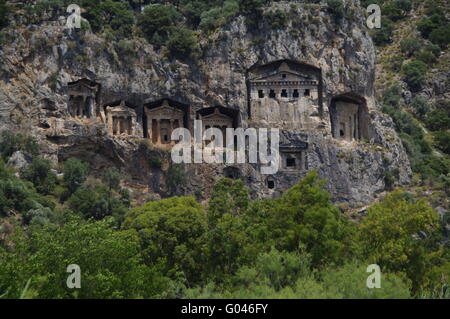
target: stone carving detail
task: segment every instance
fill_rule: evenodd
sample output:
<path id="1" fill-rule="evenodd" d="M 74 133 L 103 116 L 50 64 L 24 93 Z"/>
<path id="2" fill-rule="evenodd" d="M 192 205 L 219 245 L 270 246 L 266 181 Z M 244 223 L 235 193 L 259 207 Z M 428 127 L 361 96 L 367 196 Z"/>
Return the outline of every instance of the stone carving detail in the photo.
<path id="1" fill-rule="evenodd" d="M 76 118 L 95 118 L 97 114 L 97 105 L 96 101 L 97 95 L 100 89 L 100 85 L 97 83 L 87 79 L 81 79 L 74 82 L 68 83 L 68 91 L 69 97 L 68 110 L 71 117 Z"/>

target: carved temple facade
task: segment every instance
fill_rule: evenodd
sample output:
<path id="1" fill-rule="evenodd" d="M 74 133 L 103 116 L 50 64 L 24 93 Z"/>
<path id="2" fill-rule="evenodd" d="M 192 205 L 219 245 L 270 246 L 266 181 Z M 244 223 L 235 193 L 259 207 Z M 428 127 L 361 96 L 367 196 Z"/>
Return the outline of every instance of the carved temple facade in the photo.
<path id="1" fill-rule="evenodd" d="M 190 130 L 191 124 L 190 126 L 189 106 L 169 99 L 164 99 L 145 104 L 144 109 L 146 125 L 146 130 L 145 135 L 156 145 L 166 145 L 168 144 L 173 145 L 174 143 L 171 139 L 172 131 L 178 128 L 186 128 Z"/>
<path id="2" fill-rule="evenodd" d="M 277 127 L 285 129 L 309 129 L 315 126 L 313 118 L 319 116 L 321 112 L 321 77 L 320 70 L 310 66 L 286 60 L 271 63 L 261 66 L 255 66 L 249 70 L 248 84 L 249 90 L 249 105 L 248 110 L 250 121 L 257 126 L 268 127 Z"/>
<path id="3" fill-rule="evenodd" d="M 330 115 L 332 135 L 335 138 L 341 140 L 350 141 L 364 139 L 369 139 L 369 117 L 367 107 L 364 99 L 353 94 L 344 94 L 333 98 L 330 108 Z"/>
<path id="4" fill-rule="evenodd" d="M 245 122 L 241 123 L 241 109 L 220 106 L 196 107 L 167 98 L 137 103 L 130 103 L 127 98 L 101 104 L 99 96 L 102 85 L 87 79 L 82 79 L 68 84 L 68 113 L 76 121 L 93 120 L 104 124 L 108 135 L 118 137 L 133 137 L 149 139 L 153 144 L 169 148 L 176 144 L 172 139 L 172 132 L 178 128 L 187 128 L 193 137 L 194 120 L 202 120 L 203 133 L 210 128 L 217 128 L 222 132 L 223 140 L 219 145 L 226 147 L 227 128 L 249 127 L 258 128 L 279 128 L 282 133 L 282 141 L 280 145 L 280 171 L 287 174 L 308 170 L 308 130 L 320 128 L 323 122 L 328 122 L 332 137 L 337 140 L 349 142 L 369 138 L 370 119 L 365 99 L 351 92 L 332 97 L 328 110 L 330 119 L 325 119 L 322 103 L 323 99 L 322 77 L 321 70 L 312 66 L 288 60 L 282 60 L 250 68 L 247 73 L 247 113 L 244 117 Z M 238 167 L 228 167 L 224 172 L 225 177 L 242 178 Z M 264 181 L 268 190 L 276 188 L 277 178 L 270 176 Z M 211 138 L 212 143 L 216 137 Z"/>
<path id="5" fill-rule="evenodd" d="M 96 104 L 97 106 L 97 95 L 100 89 L 100 85 L 96 82 L 85 79 L 81 79 L 74 82 L 68 83 L 68 95 L 69 93 L 68 111 L 71 116 L 75 118 L 95 118 L 97 115 Z"/>
<path id="6" fill-rule="evenodd" d="M 112 136 L 138 136 L 136 128 L 138 127 L 137 115 L 135 109 L 124 101 L 122 100 L 115 103 L 105 106 L 104 109 L 108 131 L 108 134 Z"/>

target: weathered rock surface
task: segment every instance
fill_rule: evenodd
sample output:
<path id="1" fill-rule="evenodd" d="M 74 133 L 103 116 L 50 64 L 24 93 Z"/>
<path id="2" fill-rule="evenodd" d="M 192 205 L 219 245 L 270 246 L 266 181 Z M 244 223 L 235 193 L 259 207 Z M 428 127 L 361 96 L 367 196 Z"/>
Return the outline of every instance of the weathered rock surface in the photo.
<path id="1" fill-rule="evenodd" d="M 348 1 L 346 10 L 353 11 L 354 21 L 346 21 L 337 26 L 325 6 L 300 4 L 294 8 L 279 2 L 273 5 L 289 13 L 288 27 L 281 29 L 273 28 L 267 20 L 259 21 L 257 27 L 248 28 L 244 17 L 239 17 L 201 42 L 201 52 L 198 57 L 185 61 L 170 60 L 142 39 L 129 40 L 128 44 L 134 48 L 134 55 L 121 50 L 120 46 L 91 33 L 69 32 L 56 17 L 49 18 L 47 23 L 13 31 L 8 37 L 16 39 L 0 52 L 1 66 L 0 77 L 0 128 L 21 131 L 38 137 L 48 158 L 58 162 L 74 155 L 88 162 L 96 172 L 114 164 L 128 173 L 129 184 L 145 192 L 165 194 L 164 173 L 149 163 L 152 156 L 163 157 L 162 171 L 168 166 L 168 153 L 146 147 L 142 141 L 108 136 L 105 124 L 71 119 L 67 110 L 67 83 L 86 77 L 101 84 L 100 106 L 123 98 L 140 106 L 146 101 L 166 97 L 188 104 L 194 109 L 219 105 L 239 111 L 242 125 L 248 127 L 247 71 L 254 65 L 285 59 L 309 64 L 321 69 L 323 85 L 323 111 L 317 128 L 297 132 L 307 138 L 307 168 L 294 172 L 280 172 L 274 175 L 276 189 L 268 189 L 265 176 L 253 165 L 238 166 L 241 176 L 251 189 L 254 197 L 274 196 L 292 185 L 310 169 L 317 169 L 321 176 L 328 179 L 328 189 L 336 202 L 347 202 L 351 206 L 362 206 L 373 200 L 377 193 L 385 190 L 385 173 L 390 172 L 395 175 L 397 184 L 407 183 L 411 176 L 408 158 L 396 133 L 391 119 L 380 112 L 374 97 L 375 50 L 365 26 L 363 12 Z M 333 97 L 351 92 L 365 99 L 370 117 L 370 140 L 347 142 L 332 138 L 329 108 Z M 213 182 L 222 177 L 224 165 L 201 165 L 186 165 L 187 182 L 183 191 L 190 194 L 201 191 L 206 195 L 210 192 Z M 316 18 L 310 22 L 309 15 Z"/>

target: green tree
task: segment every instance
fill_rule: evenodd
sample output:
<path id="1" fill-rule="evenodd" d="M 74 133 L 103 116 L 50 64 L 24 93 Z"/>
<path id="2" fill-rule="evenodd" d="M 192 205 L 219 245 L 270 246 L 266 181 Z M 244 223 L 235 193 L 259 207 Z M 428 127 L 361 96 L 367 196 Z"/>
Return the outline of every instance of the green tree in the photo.
<path id="1" fill-rule="evenodd" d="M 29 181 L 33 183 L 37 191 L 41 193 L 46 195 L 50 194 L 53 190 L 55 186 L 56 180 L 56 174 L 52 172 L 51 164 L 49 160 L 38 158 L 34 158 L 32 163 L 25 168 L 21 173 L 22 178 Z"/>
<path id="2" fill-rule="evenodd" d="M 432 31 L 429 36 L 430 41 L 437 45 L 438 45 L 444 50 L 445 50 L 450 42 L 450 23 L 443 26 L 440 26 Z"/>
<path id="3" fill-rule="evenodd" d="M 390 194 L 381 202 L 369 208 L 368 215 L 359 226 L 359 234 L 357 239 L 362 249 L 362 254 L 368 263 L 374 263 L 380 265 L 383 270 L 390 272 L 403 272 L 411 279 L 413 292 L 417 292 L 422 284 L 427 268 L 432 266 L 432 253 L 424 249 L 427 241 L 416 239 L 421 233 L 430 235 L 438 229 L 439 225 L 436 212 L 423 200 L 417 201 L 412 201 L 405 197 L 403 192 L 399 190 Z"/>
<path id="4" fill-rule="evenodd" d="M 397 84 L 395 84 L 383 91 L 383 103 L 392 107 L 397 108 L 400 104 L 401 98 L 402 100 L 401 93 L 401 87 Z"/>
<path id="5" fill-rule="evenodd" d="M 103 180 L 110 190 L 119 190 L 120 186 L 120 183 L 122 176 L 120 172 L 117 168 L 113 167 L 105 170 L 103 177 Z"/>
<path id="6" fill-rule="evenodd" d="M 20 213 L 24 213 L 32 209 L 37 209 L 43 207 L 48 207 L 52 208 L 54 204 L 46 198 L 36 192 L 31 182 L 25 182 L 13 176 L 10 177 L 5 179 L 0 179 L 0 215 L 12 212 Z"/>
<path id="7" fill-rule="evenodd" d="M 138 24 L 148 40 L 150 42 L 157 45 L 161 45 L 168 39 L 169 35 L 170 27 L 174 26 L 181 18 L 180 14 L 173 6 L 169 5 L 156 4 L 152 4 L 145 7 L 144 12 L 139 16 L 138 20 Z M 159 37 L 159 41 L 155 41 L 155 37 Z"/>
<path id="8" fill-rule="evenodd" d="M 213 192 L 209 203 L 208 214 L 208 224 L 213 227 L 216 221 L 224 215 L 228 213 L 237 216 L 243 215 L 246 211 L 249 204 L 249 198 L 248 191 L 242 181 L 223 178 L 216 183 L 213 188 Z"/>
<path id="9" fill-rule="evenodd" d="M 184 167 L 180 164 L 172 164 L 165 173 L 165 178 L 166 184 L 169 194 L 174 195 L 179 193 L 184 185 L 185 185 L 186 179 Z"/>
<path id="10" fill-rule="evenodd" d="M 0 29 L 4 28 L 4 27 L 8 26 L 9 21 L 8 20 L 8 8 L 6 2 L 6 0 L 0 0 Z"/>
<path id="11" fill-rule="evenodd" d="M 198 40 L 195 32 L 186 28 L 180 27 L 171 27 L 170 30 L 168 39 L 166 44 L 170 51 L 172 55 L 176 57 L 181 59 L 185 59 L 191 57 L 198 47 Z"/>
<path id="12" fill-rule="evenodd" d="M 337 22 L 343 18 L 344 16 L 344 5 L 342 0 L 327 0 L 327 3 L 329 11 L 333 14 L 334 17 L 336 22 Z"/>
<path id="13" fill-rule="evenodd" d="M 425 122 L 427 126 L 430 130 L 435 131 L 445 130 L 449 128 L 450 126 L 450 111 L 439 108 L 432 111 L 427 114 Z"/>
<path id="14" fill-rule="evenodd" d="M 74 193 L 83 183 L 86 179 L 88 172 L 88 165 L 80 160 L 73 158 L 69 158 L 64 164 L 63 173 L 64 175 L 63 179 L 65 184 L 68 189 L 70 194 Z"/>
<path id="15" fill-rule="evenodd" d="M 149 202 L 141 207 L 135 208 L 128 212 L 122 227 L 125 229 L 132 229 L 136 230 L 140 238 L 143 252 L 145 259 L 148 264 L 163 264 L 165 273 L 172 278 L 177 278 L 181 274 L 191 284 L 201 281 L 204 274 L 204 236 L 206 229 L 206 215 L 202 206 L 191 197 L 173 197 L 159 201 Z"/>
<path id="16" fill-rule="evenodd" d="M 434 13 L 427 17 L 425 17 L 421 20 L 417 26 L 418 29 L 421 33 L 424 38 L 429 38 L 430 35 L 433 31 L 434 30 L 446 25 L 447 24 L 447 20 L 445 16 L 440 11 Z"/>
<path id="17" fill-rule="evenodd" d="M 250 15 L 259 14 L 265 2 L 264 0 L 240 0 L 239 4 L 240 6 L 240 10 L 243 14 L 248 15 Z"/>
<path id="18" fill-rule="evenodd" d="M 166 284 L 163 277 L 153 269 L 144 265 L 139 246 L 139 240 L 135 231 L 125 231 L 117 232 L 112 228 L 111 221 L 85 222 L 73 216 L 66 224 L 59 228 L 49 226 L 34 229 L 28 239 L 23 235 L 12 238 L 15 249 L 8 252 L 0 248 L 0 291 L 8 291 L 8 298 L 17 298 L 26 282 L 31 278 L 30 288 L 36 298 L 147 298 L 158 297 Z M 66 270 L 69 264 L 79 265 L 82 274 L 81 289 L 69 289 L 66 284 L 68 274 Z"/>
<path id="19" fill-rule="evenodd" d="M 352 262 L 344 265 L 338 268 L 333 268 L 327 269 L 321 272 L 325 289 L 329 291 L 331 295 L 346 299 L 406 299 L 411 297 L 410 288 L 410 282 L 401 276 L 387 272 L 381 268 L 381 288 L 369 289 L 366 284 L 369 273 L 366 272 L 368 265 L 362 265 L 356 262 Z"/>
<path id="20" fill-rule="evenodd" d="M 392 21 L 386 18 L 382 17 L 381 20 L 381 28 L 376 30 L 373 35 L 373 40 L 375 44 L 380 46 L 385 45 L 391 42 L 392 38 L 392 34 L 394 29 Z"/>
<path id="21" fill-rule="evenodd" d="M 127 210 L 127 207 L 121 199 L 114 196 L 110 189 L 105 186 L 100 184 L 94 185 L 83 185 L 74 192 L 67 202 L 68 207 L 74 212 L 82 215 L 85 219 L 93 218 L 97 220 L 101 220 L 108 216 L 111 216 L 115 218 L 117 224 L 121 223 Z"/>
<path id="22" fill-rule="evenodd" d="M 411 90 L 418 91 L 421 87 L 424 81 L 424 77 L 427 70 L 427 68 L 426 64 L 421 61 L 416 60 L 408 63 L 403 66 L 404 80 L 409 86 Z"/>
<path id="23" fill-rule="evenodd" d="M 445 131 L 439 131 L 434 134 L 435 141 L 436 147 L 445 153 L 449 155 L 450 155 L 450 133 Z"/>
<path id="24" fill-rule="evenodd" d="M 39 153 L 39 147 L 35 138 L 22 135 L 23 134 L 16 134 L 6 130 L 2 131 L 0 139 L 0 152 L 4 158 L 8 158 L 14 153 L 18 151 L 22 151 L 27 153 L 32 156 L 37 156 Z"/>
<path id="25" fill-rule="evenodd" d="M 416 38 L 407 38 L 400 41 L 400 46 L 401 52 L 406 54 L 408 57 L 412 55 L 420 50 L 422 46 L 422 44 L 420 40 Z"/>
<path id="26" fill-rule="evenodd" d="M 222 179 L 214 185 L 213 191 L 207 212 L 208 227 L 207 240 L 207 251 L 209 272 L 216 280 L 220 280 L 236 271 L 238 267 L 247 257 L 244 251 L 245 246 L 253 244 L 249 239 L 247 235 L 245 221 L 243 217 L 246 213 L 249 202 L 248 192 L 241 180 Z"/>
<path id="27" fill-rule="evenodd" d="M 418 96 L 417 96 L 413 99 L 412 104 L 411 104 L 414 110 L 414 112 L 418 118 L 423 119 L 428 112 L 429 111 L 429 107 L 427 101 L 424 97 Z"/>
<path id="28" fill-rule="evenodd" d="M 350 233 L 350 227 L 345 217 L 341 215 L 339 209 L 332 204 L 328 193 L 323 188 L 326 181 L 320 180 L 316 171 L 312 171 L 279 198 L 275 200 L 276 204 L 267 221 L 270 226 L 270 235 L 276 244 L 276 248 L 291 251 L 295 251 L 301 245 L 305 245 L 307 252 L 311 253 L 312 257 L 313 265 L 323 264 L 329 262 L 337 261 L 346 253 L 346 242 Z"/>
<path id="29" fill-rule="evenodd" d="M 110 27 L 114 34 L 120 37 L 129 37 L 132 33 L 132 28 L 134 24 L 134 15 L 123 2 L 119 2 L 111 0 L 102 1 L 100 11 L 101 9 L 102 24 Z"/>

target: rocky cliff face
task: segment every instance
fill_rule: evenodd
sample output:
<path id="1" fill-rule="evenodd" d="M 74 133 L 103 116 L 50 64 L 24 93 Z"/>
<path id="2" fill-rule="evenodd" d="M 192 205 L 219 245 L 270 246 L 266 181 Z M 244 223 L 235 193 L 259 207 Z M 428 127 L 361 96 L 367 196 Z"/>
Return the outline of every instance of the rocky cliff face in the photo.
<path id="1" fill-rule="evenodd" d="M 164 171 L 169 162 L 168 154 L 144 143 L 141 139 L 108 136 L 104 123 L 87 120 L 73 120 L 67 110 L 68 101 L 67 84 L 83 77 L 102 84 L 98 104 L 102 106 L 123 98 L 141 107 L 145 101 L 168 98 L 190 105 L 192 111 L 218 105 L 239 111 L 240 124 L 244 127 L 252 126 L 248 111 L 248 71 L 251 67 L 285 59 L 308 64 L 320 69 L 322 90 L 321 94 L 322 114 L 316 114 L 315 127 L 282 133 L 287 146 L 296 147 L 299 142 L 307 145 L 303 169 L 287 172 L 281 171 L 271 177 L 276 188 L 268 187 L 267 176 L 261 174 L 257 165 L 236 165 L 237 173 L 248 184 L 254 197 L 264 197 L 276 195 L 292 185 L 310 169 L 317 169 L 321 176 L 328 179 L 328 188 L 337 203 L 345 202 L 352 206 L 362 206 L 373 200 L 376 194 L 385 190 L 387 175 L 392 175 L 396 184 L 408 183 L 411 175 L 408 158 L 394 130 L 391 119 L 380 113 L 374 96 L 375 58 L 374 47 L 364 24 L 363 11 L 349 2 L 346 9 L 352 12 L 353 20 L 337 24 L 325 6 L 299 4 L 294 6 L 278 3 L 265 10 L 283 9 L 290 16 L 286 26 L 278 27 L 265 20 L 250 23 L 243 17 L 239 17 L 201 42 L 201 49 L 197 57 L 185 61 L 169 60 L 164 51 L 156 51 L 143 39 L 128 40 L 115 43 L 86 31 L 69 32 L 64 25 L 65 20 L 52 17 L 44 24 L 15 29 L 7 37 L 14 39 L 1 53 L 0 108 L 0 124 L 2 129 L 22 131 L 39 138 L 46 156 L 56 162 L 74 156 L 89 162 L 96 173 L 113 164 L 128 174 L 128 184 L 141 192 L 165 194 Z M 338 140 L 332 136 L 331 106 L 333 98 L 347 94 L 354 95 L 363 100 L 367 111 L 368 139 L 354 141 Z M 227 173 L 225 165 L 193 164 L 185 167 L 187 182 L 179 192 L 209 194 L 212 184 Z M 156 156 L 164 158 L 162 168 L 155 167 L 150 160 Z M 142 112 L 138 112 L 138 119 L 142 120 Z"/>

